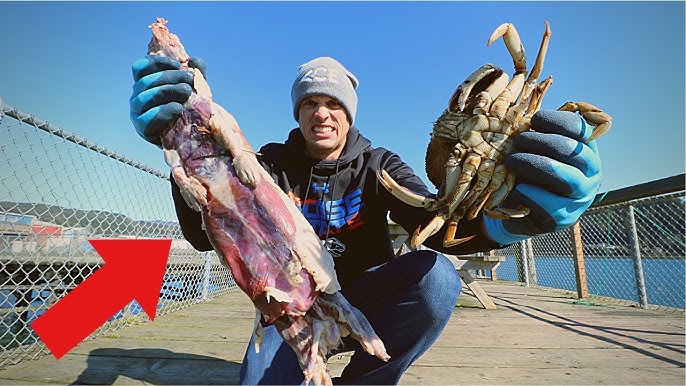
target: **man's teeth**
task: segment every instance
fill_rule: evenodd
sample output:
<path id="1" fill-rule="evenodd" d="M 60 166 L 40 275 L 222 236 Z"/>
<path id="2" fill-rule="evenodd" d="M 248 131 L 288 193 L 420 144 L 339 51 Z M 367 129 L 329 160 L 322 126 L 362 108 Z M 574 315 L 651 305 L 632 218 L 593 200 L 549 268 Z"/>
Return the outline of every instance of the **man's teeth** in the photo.
<path id="1" fill-rule="evenodd" d="M 333 128 L 331 127 L 326 127 L 316 126 L 312 128 L 314 129 L 313 130 L 318 133 L 328 133 L 333 131 Z"/>

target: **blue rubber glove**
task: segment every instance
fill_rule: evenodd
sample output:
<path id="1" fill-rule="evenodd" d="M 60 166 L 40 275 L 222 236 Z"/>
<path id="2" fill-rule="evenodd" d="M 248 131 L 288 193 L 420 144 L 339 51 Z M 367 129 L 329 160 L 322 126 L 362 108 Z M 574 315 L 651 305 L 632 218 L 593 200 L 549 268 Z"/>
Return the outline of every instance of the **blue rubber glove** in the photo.
<path id="1" fill-rule="evenodd" d="M 132 70 L 134 83 L 130 100 L 130 118 L 138 134 L 147 141 L 161 147 L 161 134 L 180 117 L 183 109 L 182 105 L 193 92 L 193 71 L 179 70 L 180 66 L 179 61 L 173 58 L 153 55 L 139 59 L 133 63 Z M 198 58 L 191 58 L 188 66 L 198 68 L 205 76 L 205 62 Z"/>
<path id="2" fill-rule="evenodd" d="M 541 234 L 560 231 L 573 225 L 592 203 L 599 189 L 602 178 L 601 165 L 596 140 L 587 143 L 594 127 L 589 125 L 576 113 L 560 111 L 540 111 L 531 118 L 531 131 L 521 133 L 514 139 L 515 151 L 506 156 L 505 166 L 517 176 L 517 184 L 500 206 L 507 208 L 516 208 L 519 204 L 530 208 L 530 212 L 527 216 L 517 219 L 495 220 L 484 216 L 485 227 L 489 237 L 502 245 L 508 245 Z"/>

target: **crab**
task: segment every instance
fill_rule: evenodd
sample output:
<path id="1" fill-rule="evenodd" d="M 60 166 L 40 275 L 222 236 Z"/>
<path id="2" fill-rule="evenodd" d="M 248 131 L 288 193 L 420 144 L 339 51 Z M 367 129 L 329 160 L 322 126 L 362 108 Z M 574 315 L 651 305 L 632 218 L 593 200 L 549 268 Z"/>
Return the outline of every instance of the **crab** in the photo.
<path id="1" fill-rule="evenodd" d="M 542 69 L 551 33 L 549 23 L 545 21 L 545 30 L 534 66 L 527 72 L 525 53 L 518 32 L 511 23 L 505 23 L 497 27 L 488 40 L 488 47 L 501 36 L 513 60 L 515 71 L 511 80 L 506 72 L 492 64 L 484 64 L 459 85 L 449 100 L 448 107 L 434 124 L 426 155 L 426 171 L 428 177 L 438 190 L 438 197 L 423 197 L 401 186 L 384 170 L 377 171 L 377 177 L 382 185 L 392 194 L 407 204 L 438 212 L 426 226 L 417 228 L 410 239 L 410 247 L 414 249 L 448 223 L 443 241 L 444 247 L 451 247 L 470 240 L 474 235 L 461 238 L 455 238 L 459 221 L 463 218 L 474 219 L 482 211 L 486 216 L 497 219 L 520 218 L 528 215 L 529 209 L 523 206 L 515 208 L 499 208 L 500 204 L 514 187 L 516 176 L 505 168 L 504 159 L 513 149 L 513 138 L 519 133 L 530 129 L 530 118 L 540 109 L 542 100 L 552 83 L 551 75 L 537 84 Z M 567 102 L 557 110 L 577 112 L 594 128 L 589 141 L 595 139 L 610 129 L 612 117 L 593 105 L 585 102 Z"/>

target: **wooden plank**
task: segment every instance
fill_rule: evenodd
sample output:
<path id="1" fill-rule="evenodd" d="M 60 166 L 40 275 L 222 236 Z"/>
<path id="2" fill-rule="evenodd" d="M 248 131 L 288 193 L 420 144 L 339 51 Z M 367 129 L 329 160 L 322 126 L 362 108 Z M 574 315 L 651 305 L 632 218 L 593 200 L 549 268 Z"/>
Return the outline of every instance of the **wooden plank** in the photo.
<path id="1" fill-rule="evenodd" d="M 459 365 L 460 358 L 455 357 L 455 366 L 427 366 L 413 365 L 401 378 L 400 385 L 510 385 L 514 384 L 531 385 L 597 385 L 601 384 L 618 385 L 683 385 L 683 369 L 676 368 L 664 369 L 638 368 L 604 369 L 600 364 L 596 367 L 591 368 L 569 367 L 551 367 L 546 364 L 542 363 L 535 367 L 480 366 L 476 367 Z"/>
<path id="2" fill-rule="evenodd" d="M 410 236 L 406 235 L 397 235 L 393 241 L 392 246 L 396 256 L 406 253 L 409 249 L 406 244 Z"/>
<path id="3" fill-rule="evenodd" d="M 463 281 L 476 297 L 479 301 L 486 309 L 491 310 L 495 310 L 496 306 L 495 305 L 488 295 L 482 288 L 479 283 L 475 281 L 469 272 L 465 270 L 458 269 L 458 274 Z"/>
<path id="4" fill-rule="evenodd" d="M 469 271 L 472 270 L 476 271 L 483 270 L 494 270 L 500 262 L 500 260 L 486 261 L 479 259 L 467 260 L 463 260 L 463 256 L 446 255 L 451 261 L 457 270 L 458 274 L 462 280 L 485 309 L 492 310 L 496 309 L 495 305 L 488 295 L 474 279 Z"/>
<path id="5" fill-rule="evenodd" d="M 501 262 L 506 260 L 506 257 L 502 255 L 495 255 L 492 251 L 488 254 L 483 254 L 461 255 L 450 255 L 460 260 L 469 260 L 489 262 Z"/>
<path id="6" fill-rule="evenodd" d="M 467 367 L 507 367 L 536 368 L 543 364 L 552 368 L 567 368 L 571 367 L 586 368 L 595 368 L 601 363 L 604 368 L 673 368 L 678 366 L 667 360 L 645 360 L 645 354 L 640 351 L 629 350 L 619 347 L 606 348 L 602 350 L 591 348 L 582 349 L 561 347 L 551 348 L 525 347 L 465 347 L 461 348 L 447 347 L 436 343 L 432 350 L 418 360 L 415 364 L 436 367 L 442 366 L 447 367 L 454 365 L 454 358 L 451 358 L 451 352 L 469 350 L 473 355 L 460 358 L 460 365 Z M 662 350 L 652 349 L 654 354 L 660 355 Z M 677 359 L 675 353 L 671 351 L 671 359 Z M 670 359 L 668 355 L 665 359 Z"/>
<path id="7" fill-rule="evenodd" d="M 16 380 L 15 371 L 0 372 L 0 383 L 12 384 L 19 380 L 23 381 L 30 379 L 33 383 L 52 384 L 139 384 L 142 382 L 148 384 L 237 384 L 240 361 L 227 361 L 214 357 L 185 352 L 180 349 L 171 350 L 156 348 L 149 349 L 110 350 L 112 356 L 98 355 L 97 348 L 94 354 L 86 356 L 71 355 L 58 361 L 51 357 L 41 359 L 41 366 L 31 366 L 31 375 L 25 375 Z M 135 354 L 147 350 L 148 354 L 144 356 Z"/>
<path id="8" fill-rule="evenodd" d="M 401 378 L 400 385 L 455 384 L 682 384 L 686 376 L 684 364 L 684 314 L 610 304 L 584 305 L 576 301 L 574 293 L 550 291 L 475 279 L 497 307 L 496 311 L 476 307 L 456 307 L 448 325 L 436 343 Z M 49 356 L 11 366 L 0 372 L 0 384 L 66 384 L 77 383 L 130 385 L 137 384 L 234 384 L 238 382 L 238 369 L 252 329 L 253 306 L 242 292 L 233 292 L 215 299 L 169 314 L 158 316 L 155 322 L 131 326 L 83 343 L 59 360 Z M 329 359 L 332 375 L 340 374 L 351 355 L 342 353 Z M 459 304 L 477 304 L 469 290 L 460 295 Z"/>

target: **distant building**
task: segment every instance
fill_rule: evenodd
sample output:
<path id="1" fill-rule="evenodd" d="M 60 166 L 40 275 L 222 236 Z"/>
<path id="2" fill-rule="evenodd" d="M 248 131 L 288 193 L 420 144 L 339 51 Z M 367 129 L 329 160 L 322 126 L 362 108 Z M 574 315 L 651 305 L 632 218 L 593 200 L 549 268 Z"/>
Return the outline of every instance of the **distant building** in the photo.
<path id="1" fill-rule="evenodd" d="M 61 246 L 68 247 L 72 240 L 74 234 L 83 235 L 83 231 L 79 230 L 75 232 L 69 227 L 70 232 L 65 232 L 65 228 L 60 225 L 43 221 L 39 221 L 35 216 L 18 214 L 7 212 L 0 212 L 0 253 L 9 253 L 34 252 L 39 249 L 47 250 Z"/>
<path id="2" fill-rule="evenodd" d="M 14 213 L 0 212 L 0 235 L 25 235 L 29 234 L 31 225 L 36 219 L 34 216 L 23 215 Z"/>
<path id="3" fill-rule="evenodd" d="M 0 212 L 0 252 L 16 252 L 20 249 L 23 249 L 23 243 L 31 241 L 32 233 L 31 225 L 35 219 L 35 216 L 30 216 L 5 212 Z"/>

